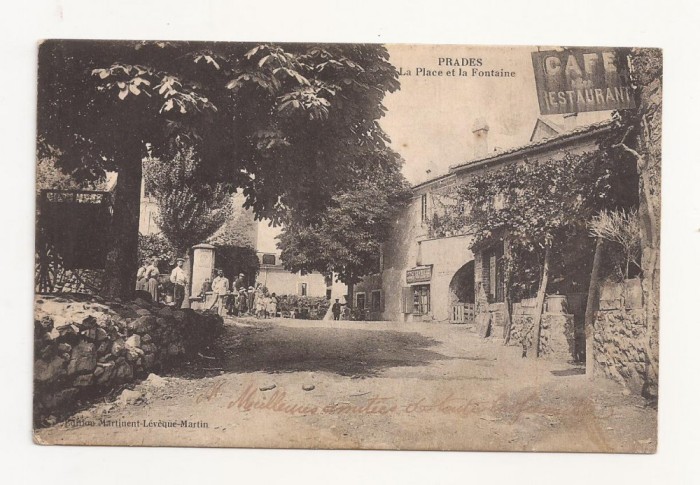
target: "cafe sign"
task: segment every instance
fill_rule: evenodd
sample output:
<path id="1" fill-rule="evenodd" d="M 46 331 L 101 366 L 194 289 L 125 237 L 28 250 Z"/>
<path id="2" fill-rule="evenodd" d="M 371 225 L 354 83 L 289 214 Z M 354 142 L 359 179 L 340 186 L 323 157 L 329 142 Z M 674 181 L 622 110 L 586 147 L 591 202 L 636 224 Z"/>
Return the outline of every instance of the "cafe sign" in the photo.
<path id="1" fill-rule="evenodd" d="M 573 48 L 560 51 L 533 52 L 532 56 L 538 100 L 541 114 L 546 115 L 636 108 L 627 71 L 619 66 L 615 49 L 601 48 Z"/>
<path id="2" fill-rule="evenodd" d="M 424 267 L 416 268 L 407 270 L 406 275 L 406 280 L 408 284 L 421 282 L 430 281 L 432 276 L 432 266 L 428 266 Z"/>

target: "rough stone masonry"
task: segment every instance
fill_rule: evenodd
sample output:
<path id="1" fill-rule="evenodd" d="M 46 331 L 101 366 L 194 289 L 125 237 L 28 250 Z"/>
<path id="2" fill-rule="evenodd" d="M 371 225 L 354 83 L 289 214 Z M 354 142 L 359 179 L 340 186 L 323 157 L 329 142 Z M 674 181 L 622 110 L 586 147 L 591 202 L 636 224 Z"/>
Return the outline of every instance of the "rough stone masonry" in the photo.
<path id="1" fill-rule="evenodd" d="M 38 422 L 50 413 L 70 410 L 82 398 L 104 394 L 124 384 L 146 376 L 149 372 L 165 368 L 209 345 L 221 331 L 223 322 L 220 316 L 209 313 L 201 313 L 190 310 L 176 310 L 138 298 L 132 302 L 106 301 L 100 297 L 81 295 L 57 296 L 37 295 L 35 299 L 34 345 L 35 349 L 34 376 L 34 404 L 35 418 Z"/>

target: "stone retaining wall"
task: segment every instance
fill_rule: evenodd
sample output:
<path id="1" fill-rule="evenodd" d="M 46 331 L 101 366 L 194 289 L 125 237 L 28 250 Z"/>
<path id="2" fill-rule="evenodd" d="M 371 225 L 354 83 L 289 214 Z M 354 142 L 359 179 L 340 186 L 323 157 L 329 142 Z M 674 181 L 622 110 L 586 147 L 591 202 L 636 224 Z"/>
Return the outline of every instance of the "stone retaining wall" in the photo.
<path id="1" fill-rule="evenodd" d="M 594 324 L 594 356 L 596 373 L 617 381 L 636 393 L 642 393 L 646 380 L 648 360 L 646 346 L 647 335 L 644 310 L 642 306 L 641 285 L 639 280 L 629 280 L 623 283 L 606 282 L 602 287 L 599 307 Z"/>
<path id="2" fill-rule="evenodd" d="M 124 303 L 118 301 L 108 302 L 96 296 L 76 295 L 47 296 L 42 295 L 35 297 L 35 320 L 34 407 L 36 420 L 53 412 L 69 409 L 84 397 L 105 393 L 123 384 L 145 376 L 152 371 L 165 368 L 209 345 L 222 329 L 222 317 L 209 313 L 199 313 L 192 310 L 176 310 L 141 299 Z"/>
<path id="3" fill-rule="evenodd" d="M 575 351 L 574 324 L 573 315 L 561 313 L 549 313 L 545 312 L 542 316 L 539 350 L 540 355 L 556 360 L 569 361 L 574 359 Z M 510 345 L 522 346 L 528 353 L 532 352 L 534 313 L 535 308 L 529 301 L 513 304 L 512 325 L 510 335 Z"/>

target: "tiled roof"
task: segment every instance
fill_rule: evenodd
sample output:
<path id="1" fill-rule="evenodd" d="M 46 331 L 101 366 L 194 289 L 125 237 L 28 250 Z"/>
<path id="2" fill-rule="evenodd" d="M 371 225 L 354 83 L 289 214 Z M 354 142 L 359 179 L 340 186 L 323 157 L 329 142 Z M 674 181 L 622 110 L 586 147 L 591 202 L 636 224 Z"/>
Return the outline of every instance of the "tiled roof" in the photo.
<path id="1" fill-rule="evenodd" d="M 531 142 L 527 144 L 493 152 L 483 157 L 450 166 L 449 169 L 450 172 L 475 164 L 506 155 L 529 150 L 543 146 L 549 143 L 557 142 L 584 134 L 591 133 L 609 128 L 614 122 L 614 120 L 605 120 L 600 122 L 578 127 L 570 131 L 536 141 Z"/>
<path id="2" fill-rule="evenodd" d="M 558 134 L 554 136 L 535 141 L 522 145 L 490 153 L 486 156 L 449 166 L 448 172 L 438 175 L 426 180 L 413 185 L 413 188 L 417 188 L 445 178 L 455 174 L 458 171 L 474 164 L 479 164 L 487 161 L 493 159 L 523 151 L 527 151 L 544 146 L 549 143 L 553 143 L 563 141 L 569 138 L 605 130 L 611 127 L 615 122 L 615 120 L 611 119 L 581 126 L 567 132 Z"/>

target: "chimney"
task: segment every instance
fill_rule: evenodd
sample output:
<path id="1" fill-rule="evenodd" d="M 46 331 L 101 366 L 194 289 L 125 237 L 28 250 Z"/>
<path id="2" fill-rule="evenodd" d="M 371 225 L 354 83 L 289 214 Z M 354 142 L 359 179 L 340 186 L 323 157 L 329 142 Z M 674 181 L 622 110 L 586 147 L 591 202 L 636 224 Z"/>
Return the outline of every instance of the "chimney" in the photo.
<path id="1" fill-rule="evenodd" d="M 563 115 L 565 132 L 569 132 L 574 130 L 577 126 L 578 125 L 577 120 L 577 113 L 569 113 Z"/>
<path id="2" fill-rule="evenodd" d="M 483 118 L 479 118 L 475 120 L 472 128 L 472 132 L 474 136 L 474 158 L 476 159 L 484 157 L 488 154 L 488 136 L 489 126 Z"/>

